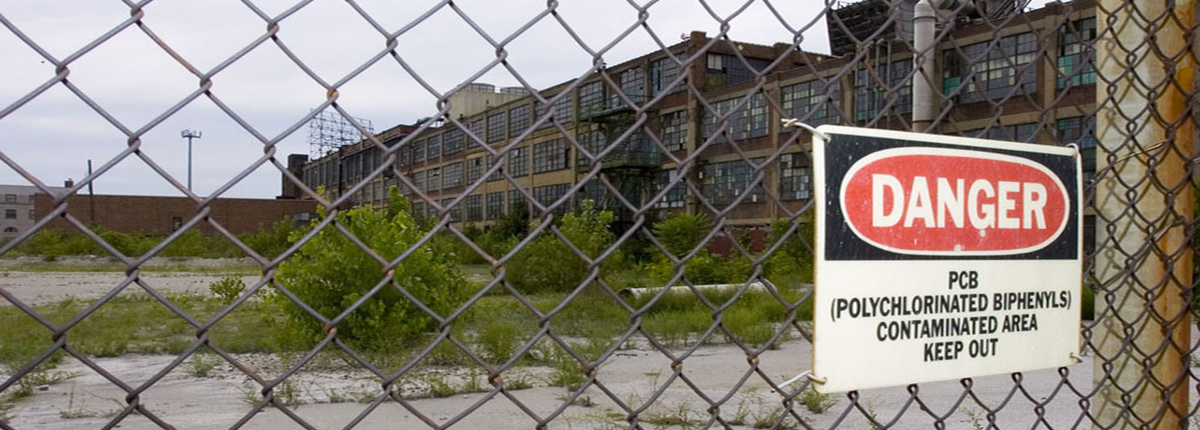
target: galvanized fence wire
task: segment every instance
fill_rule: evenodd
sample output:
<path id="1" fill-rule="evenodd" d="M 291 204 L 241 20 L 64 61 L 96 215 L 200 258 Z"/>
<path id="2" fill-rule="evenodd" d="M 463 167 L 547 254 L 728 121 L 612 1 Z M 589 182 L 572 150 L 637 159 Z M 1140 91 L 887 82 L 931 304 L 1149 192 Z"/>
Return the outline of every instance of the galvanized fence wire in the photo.
<path id="1" fill-rule="evenodd" d="M 88 237 L 125 267 L 125 278 L 69 320 L 56 324 L 38 307 L 0 287 L 6 303 L 45 328 L 51 343 L 33 359 L 4 370 L 0 393 L 8 393 L 64 353 L 125 393 L 120 409 L 102 421 L 104 429 L 132 423 L 175 429 L 171 410 L 146 406 L 154 388 L 202 350 L 211 351 L 251 381 L 259 398 L 229 428 L 262 425 L 259 413 L 271 408 L 302 428 L 318 428 L 314 417 L 283 398 L 286 385 L 309 370 L 323 353 L 337 352 L 378 380 L 378 390 L 340 427 L 357 428 L 382 409 L 397 406 L 432 429 L 462 425 L 487 406 L 502 402 L 534 428 L 570 427 L 594 396 L 608 405 L 609 414 L 589 422 L 588 427 L 813 428 L 1184 428 L 1194 423 L 1191 323 L 1195 148 L 1193 20 L 1190 5 L 1080 0 L 1032 8 L 1020 2 L 953 3 L 939 13 L 934 51 L 920 52 L 904 35 L 913 1 L 826 2 L 817 16 L 798 20 L 780 11 L 778 1 L 748 0 L 731 9 L 696 1 L 710 20 L 696 25 L 719 30 L 673 45 L 651 25 L 651 18 L 672 13 L 661 1 L 612 3 L 627 16 L 610 24 L 623 29 L 611 40 L 589 43 L 554 0 L 528 11 L 529 18 L 507 34 L 489 34 L 466 5 L 444 0 L 395 27 L 355 0 L 345 2 L 382 41 L 373 55 L 341 76 L 323 75 L 294 51 L 282 29 L 312 2 L 303 0 L 273 15 L 249 0 L 240 5 L 260 19 L 266 30 L 208 71 L 197 67 L 156 32 L 154 2 L 124 2 L 130 17 L 66 55 L 55 54 L 0 7 L 0 24 L 25 47 L 53 66 L 53 73 L 0 110 L 2 123 L 54 89 L 64 88 L 125 138 L 126 147 L 78 182 L 59 192 L 0 147 L 0 159 L 15 175 L 51 197 L 51 205 L 32 226 L 0 246 L 0 256 L 10 255 L 54 222 Z M 1081 361 L 1090 362 L 1092 376 L 1082 366 L 996 377 L 931 388 L 925 385 L 836 396 L 833 408 L 821 414 L 806 411 L 811 381 L 790 377 L 806 369 L 807 356 L 782 356 L 773 350 L 786 343 L 811 345 L 813 334 L 803 314 L 812 288 L 776 282 L 768 272 L 791 238 L 812 252 L 804 230 L 815 208 L 800 176 L 811 162 L 812 125 L 826 123 L 1079 146 L 1088 173 L 1085 232 L 1090 241 L 1083 288 L 1096 294 L 1095 316 L 1082 327 Z M 196 205 L 197 214 L 143 255 L 125 255 L 70 210 L 71 197 L 126 163 L 142 163 Z M 71 343 L 79 325 L 131 290 L 145 293 L 195 330 L 195 337 L 178 356 L 142 382 L 126 381 Z M 198 85 L 147 122 L 124 121 L 70 79 L 73 68 L 115 37 L 140 34 L 198 80 Z M 197 195 L 145 151 L 143 137 L 192 104 L 209 102 L 262 146 L 263 154 L 207 196 Z M 261 268 L 261 278 L 210 318 L 193 315 L 143 276 L 143 265 L 201 224 L 228 240 Z M 260 255 L 213 215 L 212 205 L 255 171 L 275 168 L 300 194 L 328 211 L 279 256 Z M 253 125 L 213 80 L 259 50 L 275 52 L 325 92 L 324 100 L 273 137 Z M 279 372 L 268 372 L 209 337 L 214 326 L 269 291 L 324 327 L 320 338 Z M 379 265 L 379 281 L 336 314 L 322 313 L 277 277 L 280 266 L 303 257 L 302 248 L 323 233 L 343 236 Z M 278 153 L 280 144 L 326 110 L 335 111 L 365 135 L 361 146 L 377 150 L 379 161 L 357 179 L 319 192 L 314 182 L 291 171 Z M 357 107 L 340 102 L 342 91 L 374 66 L 393 63 L 433 98 L 432 117 L 398 138 L 373 132 L 354 118 Z M 495 51 L 468 79 L 446 88 L 418 72 L 405 54 L 403 37 L 436 17 L 453 16 Z M 432 319 L 436 328 L 393 367 L 338 336 L 355 314 L 383 294 L 393 294 Z M 448 311 L 424 301 L 400 269 L 444 237 L 486 260 L 493 277 Z M 636 242 L 666 263 L 668 279 L 651 287 L 680 285 L 712 322 L 675 340 L 651 325 L 653 308 L 671 301 L 671 290 L 659 289 L 639 304 L 620 294 L 625 285 L 609 271 Z M 378 251 L 337 217 L 352 207 L 373 204 L 361 195 L 390 179 L 431 219 L 428 230 L 395 257 Z M 452 115 L 453 97 L 499 70 L 527 91 L 533 117 L 498 140 L 471 126 L 476 119 Z M 585 51 L 592 64 L 565 66 L 574 75 L 549 93 L 529 82 L 509 59 L 511 47 L 541 24 L 564 30 L 563 49 Z M 510 282 L 512 262 L 545 236 L 554 239 L 582 263 L 583 273 L 550 304 Z M 484 153 L 489 164 L 455 191 L 431 187 L 407 160 L 427 138 L 445 130 L 461 130 L 468 153 Z M 431 413 L 421 396 L 405 385 L 446 348 L 467 357 L 459 366 L 481 374 L 487 386 L 450 415 Z M 509 251 L 493 252 L 473 240 L 470 198 L 494 192 L 501 183 L 511 206 L 528 205 L 530 228 Z M 498 296 L 534 319 L 507 359 L 495 360 L 463 328 L 474 308 Z M 549 344 L 579 381 L 551 402 L 535 403 L 518 382 L 520 371 Z M 565 332 L 569 307 L 586 298 L 614 303 L 628 323 L 590 347 Z M 573 177 L 551 196 L 529 182 L 529 155 L 547 129 L 560 137 Z M 718 243 L 727 258 L 746 260 L 748 276 L 735 280 L 733 298 L 715 300 L 687 272 Z M 560 222 L 586 199 L 598 198 L 600 209 L 615 211 L 620 227 L 600 249 L 576 241 Z M 761 289 L 782 317 L 762 340 L 750 341 L 730 323 L 737 301 Z M 636 35 L 653 41 L 644 63 L 663 60 L 651 86 L 631 87 L 611 51 Z M 705 214 L 711 226 L 683 250 L 666 242 L 657 223 L 670 211 Z M 667 368 L 633 396 L 628 376 L 614 375 L 631 350 L 653 356 Z M 772 47 L 737 42 L 739 26 L 780 26 L 795 36 Z M 933 118 L 913 119 L 913 86 L 923 79 L 939 94 Z M 726 345 L 736 350 L 737 360 L 720 364 L 723 384 L 690 364 Z M 807 53 L 801 42 L 826 30 L 834 35 L 834 55 Z M 649 166 L 613 168 L 611 160 L 633 155 L 634 149 L 655 155 Z M 659 111 L 683 107 L 683 145 Z M 737 18 L 749 8 L 766 8 L 772 22 L 746 22 Z M 936 75 L 924 77 L 913 56 L 937 62 Z M 18 428 L 19 417 L 0 413 L 0 429 Z M 782 240 L 738 240 L 768 231 Z M 668 171 L 667 181 L 649 182 L 648 172 Z M 565 119 L 555 112 L 564 100 L 573 112 Z M 584 100 L 586 91 L 599 91 L 599 100 Z M 598 146 L 587 133 L 603 133 Z"/>

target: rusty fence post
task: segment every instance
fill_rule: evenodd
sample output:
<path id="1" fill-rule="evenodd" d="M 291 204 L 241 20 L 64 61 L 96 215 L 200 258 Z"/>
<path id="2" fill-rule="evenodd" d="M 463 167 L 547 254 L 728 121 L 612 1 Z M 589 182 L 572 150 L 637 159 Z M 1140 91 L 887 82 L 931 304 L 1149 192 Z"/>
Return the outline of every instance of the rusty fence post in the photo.
<path id="1" fill-rule="evenodd" d="M 1097 2 L 1096 66 L 1098 71 L 1096 128 L 1099 148 L 1095 208 L 1097 214 L 1096 297 L 1096 322 L 1090 339 L 1094 354 L 1093 379 L 1098 391 L 1090 406 L 1098 428 L 1187 428 L 1188 415 L 1190 330 L 1189 303 L 1192 275 L 1192 257 L 1188 232 L 1192 217 L 1192 187 L 1189 168 L 1193 155 L 1193 123 L 1189 101 L 1194 89 L 1192 73 L 1196 58 L 1190 53 L 1194 2 L 1101 0 Z"/>

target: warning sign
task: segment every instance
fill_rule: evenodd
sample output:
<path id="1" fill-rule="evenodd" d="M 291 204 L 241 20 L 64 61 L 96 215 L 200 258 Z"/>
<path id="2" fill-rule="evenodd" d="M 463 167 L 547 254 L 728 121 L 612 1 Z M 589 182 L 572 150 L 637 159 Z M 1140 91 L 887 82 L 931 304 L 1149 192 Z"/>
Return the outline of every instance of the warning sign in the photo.
<path id="1" fill-rule="evenodd" d="M 813 138 L 817 215 L 813 377 L 820 392 L 835 392 L 1072 365 L 1079 341 L 1082 264 L 1079 160 L 1073 148 L 822 125 L 818 130 L 830 139 Z"/>

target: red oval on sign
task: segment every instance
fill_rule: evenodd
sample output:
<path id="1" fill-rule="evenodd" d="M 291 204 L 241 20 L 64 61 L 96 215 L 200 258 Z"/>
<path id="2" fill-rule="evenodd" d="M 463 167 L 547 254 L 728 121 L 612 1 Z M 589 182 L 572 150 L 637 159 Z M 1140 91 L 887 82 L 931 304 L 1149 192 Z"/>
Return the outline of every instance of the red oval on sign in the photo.
<path id="1" fill-rule="evenodd" d="M 1042 164 L 1023 158 L 978 151 L 938 148 L 912 147 L 890 149 L 874 153 L 856 162 L 844 176 L 841 189 L 842 211 L 849 226 L 859 237 L 877 247 L 897 253 L 929 255 L 1007 255 L 1035 251 L 1053 242 L 1066 227 L 1070 195 L 1059 179 Z"/>

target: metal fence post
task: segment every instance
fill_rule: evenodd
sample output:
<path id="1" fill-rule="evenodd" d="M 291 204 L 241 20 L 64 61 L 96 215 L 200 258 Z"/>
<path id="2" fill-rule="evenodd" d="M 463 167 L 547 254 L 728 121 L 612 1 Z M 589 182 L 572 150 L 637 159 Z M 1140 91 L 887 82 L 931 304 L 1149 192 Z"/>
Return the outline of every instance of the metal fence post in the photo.
<path id="1" fill-rule="evenodd" d="M 1094 381 L 1099 391 L 1091 408 L 1099 428 L 1187 428 L 1188 406 L 1188 362 L 1190 342 L 1189 294 L 1192 276 L 1190 243 L 1187 236 L 1192 216 L 1192 188 L 1188 167 L 1194 152 L 1192 140 L 1193 125 L 1187 104 L 1194 88 L 1192 77 L 1194 58 L 1189 51 L 1194 2 L 1135 2 L 1104 0 L 1098 2 L 1097 27 L 1101 32 L 1096 45 L 1097 77 L 1097 136 L 1099 144 L 1096 195 L 1098 250 L 1095 262 L 1096 292 L 1096 321 L 1091 338 L 1094 354 Z"/>

